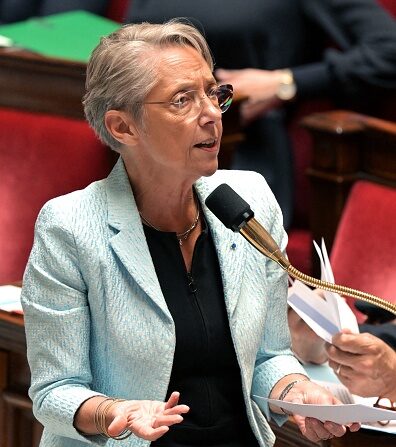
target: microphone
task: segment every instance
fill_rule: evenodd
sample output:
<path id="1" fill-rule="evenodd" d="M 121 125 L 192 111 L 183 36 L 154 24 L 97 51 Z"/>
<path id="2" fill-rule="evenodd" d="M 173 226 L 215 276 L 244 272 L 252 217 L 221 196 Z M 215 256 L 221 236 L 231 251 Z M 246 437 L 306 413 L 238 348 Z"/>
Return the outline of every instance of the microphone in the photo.
<path id="1" fill-rule="evenodd" d="M 307 285 L 349 296 L 353 298 L 368 302 L 384 309 L 396 315 L 396 306 L 392 303 L 388 301 L 371 294 L 347 287 L 319 280 L 309 276 L 301 272 L 291 265 L 289 261 L 283 254 L 277 244 L 272 237 L 267 231 L 254 217 L 254 213 L 251 209 L 249 204 L 243 199 L 227 184 L 221 184 L 208 196 L 205 202 L 210 211 L 228 228 L 235 232 L 239 232 L 245 239 L 264 255 L 276 262 L 294 278 L 298 279 Z"/>

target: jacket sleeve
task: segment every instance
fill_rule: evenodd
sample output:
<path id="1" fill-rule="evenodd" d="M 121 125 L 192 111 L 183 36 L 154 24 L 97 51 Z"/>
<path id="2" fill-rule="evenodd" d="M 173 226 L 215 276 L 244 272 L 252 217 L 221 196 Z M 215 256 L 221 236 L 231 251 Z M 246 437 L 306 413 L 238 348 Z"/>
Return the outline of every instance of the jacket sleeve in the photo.
<path id="1" fill-rule="evenodd" d="M 34 244 L 24 276 L 21 300 L 24 312 L 28 359 L 31 372 L 31 385 L 29 394 L 33 402 L 33 411 L 37 419 L 52 433 L 86 442 L 92 441 L 101 444 L 105 441 L 98 436 L 83 437 L 73 426 L 75 413 L 83 402 L 93 396 L 102 394 L 89 389 L 92 380 L 89 359 L 90 335 L 90 314 L 87 299 L 86 287 L 78 266 L 78 253 L 66 214 L 58 207 L 49 202 L 42 210 L 36 223 Z"/>
<path id="2" fill-rule="evenodd" d="M 367 88 L 371 91 L 396 88 L 396 20 L 392 17 L 374 0 L 323 0 L 319 2 L 315 0 L 302 0 L 303 9 L 308 18 L 321 28 L 337 48 L 328 48 L 324 50 L 322 60 L 315 63 L 292 67 L 299 96 L 306 97 L 333 93 L 339 95 L 356 96 L 363 93 L 367 93 Z"/>

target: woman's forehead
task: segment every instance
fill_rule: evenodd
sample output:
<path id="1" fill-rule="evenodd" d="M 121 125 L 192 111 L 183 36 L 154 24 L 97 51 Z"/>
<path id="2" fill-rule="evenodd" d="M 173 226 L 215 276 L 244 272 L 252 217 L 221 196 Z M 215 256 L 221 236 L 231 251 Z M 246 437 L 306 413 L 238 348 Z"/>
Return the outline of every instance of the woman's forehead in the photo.
<path id="1" fill-rule="evenodd" d="M 209 82 L 213 81 L 214 78 L 209 66 L 201 54 L 192 47 L 173 46 L 163 50 L 160 56 L 160 60 L 158 66 L 158 74 L 161 80 L 175 82 L 194 82 L 203 80 Z"/>

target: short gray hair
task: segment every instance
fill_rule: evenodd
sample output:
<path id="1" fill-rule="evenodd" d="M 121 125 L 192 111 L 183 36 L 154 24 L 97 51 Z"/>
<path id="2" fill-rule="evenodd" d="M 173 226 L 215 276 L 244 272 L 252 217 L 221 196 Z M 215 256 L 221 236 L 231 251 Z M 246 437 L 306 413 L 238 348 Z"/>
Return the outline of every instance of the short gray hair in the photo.
<path id="1" fill-rule="evenodd" d="M 156 58 L 152 57 L 161 54 L 156 50 L 171 46 L 189 46 L 198 50 L 213 72 L 213 60 L 208 46 L 203 36 L 194 26 L 179 19 L 174 19 L 162 24 L 154 24 L 146 23 L 126 25 L 109 35 L 102 38 L 98 46 L 94 50 L 87 65 L 86 86 L 86 91 L 83 101 L 85 115 L 87 120 L 102 142 L 116 150 L 122 145 L 110 135 L 106 128 L 104 121 L 105 115 L 108 110 L 124 110 L 129 112 L 138 123 L 143 124 L 143 103 L 146 97 L 158 80 Z"/>

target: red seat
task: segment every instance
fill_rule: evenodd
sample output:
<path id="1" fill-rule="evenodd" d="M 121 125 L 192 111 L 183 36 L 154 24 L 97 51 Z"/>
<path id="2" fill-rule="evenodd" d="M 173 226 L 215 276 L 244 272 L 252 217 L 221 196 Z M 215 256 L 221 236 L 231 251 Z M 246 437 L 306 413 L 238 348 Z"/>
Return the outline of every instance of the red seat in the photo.
<path id="1" fill-rule="evenodd" d="M 396 258 L 395 254 L 396 244 L 396 188 L 387 187 L 366 181 L 358 181 L 353 186 L 344 209 L 337 231 L 330 257 L 336 283 L 344 285 L 376 295 L 382 298 L 396 302 Z M 361 323 L 366 317 L 356 310 L 353 298 L 346 298 Z"/>
<path id="2" fill-rule="evenodd" d="M 110 19 L 121 23 L 125 22 L 128 8 L 131 3 L 132 0 L 109 0 L 106 13 L 106 17 Z"/>
<path id="3" fill-rule="evenodd" d="M 49 199 L 83 187 L 95 180 L 105 177 L 110 171 L 115 161 L 115 153 L 100 143 L 85 121 L 9 109 L 0 109 L 0 242 L 0 284 L 20 281 L 32 246 L 34 222 L 41 207 Z"/>
<path id="4" fill-rule="evenodd" d="M 381 4 L 384 8 L 386 10 L 392 15 L 395 17 L 396 17 L 396 1 L 394 0 L 378 0 L 379 4 Z"/>

